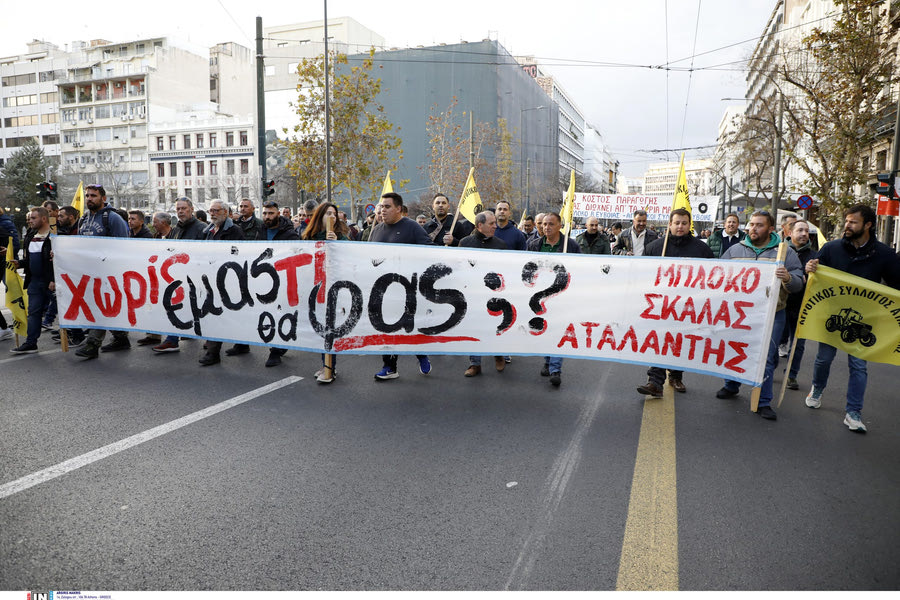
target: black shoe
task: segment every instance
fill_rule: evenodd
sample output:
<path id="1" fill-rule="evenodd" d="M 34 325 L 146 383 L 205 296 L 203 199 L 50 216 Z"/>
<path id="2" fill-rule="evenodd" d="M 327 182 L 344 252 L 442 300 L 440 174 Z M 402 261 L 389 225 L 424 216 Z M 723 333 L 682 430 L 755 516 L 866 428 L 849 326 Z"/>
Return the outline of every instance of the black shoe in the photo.
<path id="1" fill-rule="evenodd" d="M 250 351 L 249 345 L 243 344 L 236 344 L 235 346 L 225 351 L 226 356 L 233 356 L 245 354 L 248 354 Z"/>
<path id="2" fill-rule="evenodd" d="M 716 392 L 716 397 L 720 399 L 725 399 L 732 398 L 738 395 L 739 391 L 732 390 L 726 387 L 722 387 L 721 389 Z"/>
<path id="3" fill-rule="evenodd" d="M 37 344 L 25 342 L 17 347 L 10 349 L 10 352 L 16 354 L 24 354 L 37 353 L 38 349 Z"/>
<path id="4" fill-rule="evenodd" d="M 207 353 L 199 359 L 199 364 L 202 366 L 208 366 L 220 363 L 221 362 L 219 354 L 211 354 Z"/>
<path id="5" fill-rule="evenodd" d="M 550 375 L 550 383 L 555 387 L 559 387 L 561 383 L 561 373 L 559 372 L 555 372 Z"/>
<path id="6" fill-rule="evenodd" d="M 669 378 L 669 383 L 673 388 L 677 392 L 682 393 L 686 393 L 686 387 L 681 379 L 675 379 Z"/>
<path id="7" fill-rule="evenodd" d="M 649 380 L 647 383 L 643 385 L 636 388 L 637 392 L 646 395 L 656 398 L 663 398 L 663 390 L 661 386 Z"/>
<path id="8" fill-rule="evenodd" d="M 774 410 L 769 406 L 761 406 L 763 407 L 758 407 L 757 414 L 761 417 L 768 420 L 776 420 L 777 416 Z"/>
<path id="9" fill-rule="evenodd" d="M 129 340 L 126 338 L 114 338 L 113 341 L 108 344 L 102 346 L 100 349 L 103 353 L 117 351 L 126 349 L 130 349 L 131 345 Z"/>
<path id="10" fill-rule="evenodd" d="M 545 364 L 542 368 L 540 374 L 542 377 L 546 377 L 550 376 L 549 366 Z"/>
<path id="11" fill-rule="evenodd" d="M 273 367 L 278 365 L 282 363 L 281 356 L 283 355 L 275 350 L 270 351 L 269 357 L 265 363 L 265 367 Z"/>
<path id="12" fill-rule="evenodd" d="M 78 357 L 89 359 L 97 358 L 99 354 L 99 350 L 97 345 L 91 343 L 87 343 L 77 350 L 74 354 Z"/>

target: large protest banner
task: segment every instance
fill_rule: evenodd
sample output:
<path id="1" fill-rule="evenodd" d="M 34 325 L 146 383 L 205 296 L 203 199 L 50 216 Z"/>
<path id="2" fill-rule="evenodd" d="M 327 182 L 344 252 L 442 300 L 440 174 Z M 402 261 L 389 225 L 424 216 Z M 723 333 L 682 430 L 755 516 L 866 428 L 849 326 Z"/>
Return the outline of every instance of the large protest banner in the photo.
<path id="1" fill-rule="evenodd" d="M 58 300 L 62 325 L 143 331 L 285 347 L 317 352 L 518 355 L 548 355 L 664 366 L 725 377 L 752 384 L 761 383 L 777 293 L 773 263 L 535 253 L 350 242 L 211 242 L 97 238 L 66 236 L 53 238 Z"/>
<path id="2" fill-rule="evenodd" d="M 636 210 L 647 210 L 649 221 L 668 221 L 673 201 L 672 196 L 616 195 L 575 193 L 574 217 L 579 218 L 596 217 L 600 219 L 631 221 Z M 717 212 L 719 198 L 715 196 L 692 196 L 690 201 L 693 221 L 703 228 L 712 226 Z"/>
<path id="3" fill-rule="evenodd" d="M 863 360 L 900 365 L 900 291 L 820 264 L 810 276 L 804 296 L 796 332 L 797 337 L 815 340 L 826 343 Z"/>

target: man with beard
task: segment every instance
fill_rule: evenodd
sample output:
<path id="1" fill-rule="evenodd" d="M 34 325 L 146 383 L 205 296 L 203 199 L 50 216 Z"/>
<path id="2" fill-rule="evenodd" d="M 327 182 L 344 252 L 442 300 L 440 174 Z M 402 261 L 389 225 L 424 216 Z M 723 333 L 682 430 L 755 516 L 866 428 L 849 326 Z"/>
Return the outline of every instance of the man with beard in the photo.
<path id="1" fill-rule="evenodd" d="M 677 258 L 713 258 L 713 253 L 706 244 L 692 235 L 691 230 L 691 213 L 682 207 L 671 212 L 668 233 L 668 242 L 663 239 L 658 239 L 646 246 L 644 256 L 661 256 L 665 244 L 666 257 Z M 663 390 L 662 386 L 666 378 L 666 368 L 651 366 L 648 370 L 648 382 L 644 385 L 637 388 L 639 393 L 658 398 L 663 397 Z M 686 393 L 686 388 L 683 382 L 683 371 L 669 369 L 669 382 L 675 391 L 682 393 Z"/>
<path id="2" fill-rule="evenodd" d="M 78 223 L 78 235 L 129 238 L 129 228 L 125 221 L 118 215 L 114 209 L 106 205 L 106 192 L 101 184 L 84 186 L 84 198 L 87 211 Z M 102 329 L 93 329 L 88 331 L 88 337 L 86 343 L 75 352 L 75 356 L 88 359 L 97 358 L 99 351 L 109 352 L 131 348 L 127 332 L 121 331 L 112 331 L 113 341 L 100 348 L 107 331 Z"/>
<path id="3" fill-rule="evenodd" d="M 794 221 L 789 238 L 790 247 L 796 251 L 803 267 L 815 256 L 816 252 L 812 247 L 808 222 L 804 219 L 799 219 Z M 790 341 L 794 335 L 802 305 L 805 287 L 805 281 L 803 288 L 798 292 L 790 294 L 787 301 L 785 332 L 782 337 L 789 349 Z M 800 386 L 796 380 L 805 348 L 805 339 L 797 339 L 794 356 L 789 368 L 787 389 L 798 390 Z M 779 348 L 779 356 L 781 356 L 781 348 Z"/>
<path id="4" fill-rule="evenodd" d="M 611 248 L 608 238 L 605 233 L 600 232 L 599 221 L 598 217 L 589 217 L 586 222 L 586 230 L 575 238 L 583 254 L 606 255 L 611 254 Z"/>
<path id="5" fill-rule="evenodd" d="M 657 233 L 651 229 L 647 229 L 647 212 L 644 210 L 638 210 L 633 213 L 633 225 L 620 233 L 613 249 L 613 254 L 635 256 L 642 256 L 646 246 L 659 237 Z"/>
<path id="6" fill-rule="evenodd" d="M 815 273 L 819 264 L 876 282 L 882 282 L 895 289 L 900 289 L 900 257 L 888 246 L 875 239 L 874 232 L 876 217 L 875 211 L 867 205 L 858 204 L 848 208 L 844 215 L 845 223 L 843 238 L 826 243 L 820 250 L 816 258 L 808 261 L 805 269 L 807 273 Z M 865 361 L 848 354 L 849 375 L 844 423 L 851 431 L 866 433 L 866 427 L 862 421 L 861 413 L 867 382 L 867 365 Z M 812 387 L 806 399 L 806 405 L 811 408 L 820 408 L 822 395 L 826 387 L 832 363 L 838 349 L 820 341 L 813 371 Z"/>
<path id="7" fill-rule="evenodd" d="M 433 207 L 434 217 L 423 227 L 435 246 L 458 246 L 460 240 L 472 233 L 474 226 L 461 217 L 457 221 L 453 231 L 449 231 L 453 221 L 453 217 L 450 213 L 451 204 L 445 195 L 438 193 L 433 197 Z"/>
<path id="8" fill-rule="evenodd" d="M 782 281 L 779 291 L 779 297 L 766 357 L 766 362 L 757 413 L 761 417 L 768 420 L 776 420 L 777 416 L 771 405 L 773 394 L 773 374 L 778 362 L 778 345 L 785 323 L 785 308 L 788 294 L 801 290 L 803 283 L 803 268 L 795 251 L 788 247 L 784 264 L 776 268 L 776 277 Z M 778 254 L 778 247 L 781 242 L 780 236 L 776 234 L 774 217 L 768 211 L 756 211 L 751 216 L 748 226 L 748 236 L 739 244 L 732 246 L 722 255 L 721 259 L 750 259 L 774 262 Z M 715 394 L 719 399 L 732 398 L 739 393 L 740 383 L 732 380 L 726 380 L 724 386 Z"/>

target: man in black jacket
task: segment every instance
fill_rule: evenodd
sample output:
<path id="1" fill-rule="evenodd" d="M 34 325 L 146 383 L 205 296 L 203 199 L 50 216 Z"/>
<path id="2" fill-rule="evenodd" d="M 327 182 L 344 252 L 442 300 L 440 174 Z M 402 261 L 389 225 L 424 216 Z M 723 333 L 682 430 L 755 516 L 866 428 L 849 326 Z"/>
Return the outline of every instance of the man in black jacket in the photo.
<path id="1" fill-rule="evenodd" d="M 495 215 L 489 211 L 485 211 L 476 215 L 475 224 L 475 232 L 459 241 L 459 248 L 474 248 L 504 250 L 508 248 L 506 243 L 495 236 L 497 225 Z M 463 376 L 472 377 L 481 374 L 482 356 L 469 356 L 470 364 Z M 498 372 L 503 372 L 506 364 L 504 356 L 495 356 L 495 367 Z"/>
<path id="2" fill-rule="evenodd" d="M 661 238 L 649 243 L 644 250 L 644 256 L 662 256 L 665 243 L 665 257 L 680 258 L 714 258 L 713 253 L 706 244 L 692 235 L 691 230 L 691 213 L 685 209 L 681 208 L 671 211 L 666 243 L 666 238 Z M 663 390 L 662 386 L 666 378 L 666 368 L 651 366 L 648 370 L 648 382 L 636 389 L 639 393 L 658 398 L 663 397 Z M 683 371 L 677 370 L 669 370 L 669 382 L 675 391 L 682 393 L 686 393 L 686 388 L 683 382 Z"/>
<path id="3" fill-rule="evenodd" d="M 443 246 L 458 246 L 461 239 L 471 234 L 474 228 L 472 224 L 461 217 L 457 220 L 452 232 L 448 232 L 453 222 L 453 217 L 449 200 L 445 195 L 439 193 L 433 197 L 433 207 L 434 217 L 424 225 L 424 229 L 431 239 L 434 245 Z"/>
<path id="4" fill-rule="evenodd" d="M 263 203 L 262 214 L 263 218 L 262 220 L 263 226 L 260 227 L 255 238 L 246 238 L 264 241 L 298 240 L 301 238 L 294 229 L 292 221 L 284 217 L 279 214 L 279 207 L 277 203 L 273 201 L 267 201 Z"/>
<path id="5" fill-rule="evenodd" d="M 239 241 L 244 239 L 242 229 L 228 217 L 228 206 L 221 200 L 216 199 L 210 202 L 209 207 L 210 224 L 205 230 L 201 239 L 215 241 L 226 240 Z M 200 366 L 210 366 L 220 362 L 220 353 L 222 342 L 207 340 L 206 345 L 206 352 L 199 360 Z M 246 344 L 237 344 L 225 352 L 230 356 L 249 353 L 249 346 Z"/>
<path id="6" fill-rule="evenodd" d="M 255 216 L 255 207 L 250 199 L 244 197 L 239 203 L 238 208 L 240 217 L 235 221 L 241 229 L 244 235 L 244 239 L 251 240 L 256 240 L 259 232 L 263 227 L 263 221 L 259 218 Z"/>
<path id="7" fill-rule="evenodd" d="M 808 261 L 804 269 L 807 274 L 815 272 L 819 264 L 825 265 L 874 282 L 881 282 L 895 289 L 900 289 L 900 258 L 891 248 L 875 239 L 874 230 L 876 219 L 875 211 L 867 205 L 856 204 L 845 211 L 845 226 L 843 238 L 829 242 L 822 246 L 816 258 Z M 865 361 L 848 354 L 849 376 L 844 423 L 852 431 L 866 433 L 866 428 L 862 420 L 861 413 L 867 381 L 867 366 Z M 812 388 L 806 399 L 806 405 L 811 408 L 818 408 L 829 377 L 830 368 L 837 350 L 834 346 L 819 342 L 813 373 Z"/>
<path id="8" fill-rule="evenodd" d="M 139 210 L 130 210 L 127 214 L 128 216 L 127 221 L 129 228 L 129 237 L 134 238 L 141 238 L 152 239 L 153 235 L 145 223 L 145 216 L 143 212 Z"/>
<path id="9" fill-rule="evenodd" d="M 44 311 L 49 303 L 51 295 L 55 288 L 52 263 L 50 235 L 51 231 L 48 211 L 42 207 L 35 207 L 29 213 L 27 219 L 29 228 L 22 244 L 23 257 L 21 261 L 14 261 L 16 268 L 22 267 L 25 273 L 24 284 L 28 298 L 27 335 L 25 342 L 9 352 L 21 354 L 38 352 L 37 341 L 42 331 L 41 322 Z"/>

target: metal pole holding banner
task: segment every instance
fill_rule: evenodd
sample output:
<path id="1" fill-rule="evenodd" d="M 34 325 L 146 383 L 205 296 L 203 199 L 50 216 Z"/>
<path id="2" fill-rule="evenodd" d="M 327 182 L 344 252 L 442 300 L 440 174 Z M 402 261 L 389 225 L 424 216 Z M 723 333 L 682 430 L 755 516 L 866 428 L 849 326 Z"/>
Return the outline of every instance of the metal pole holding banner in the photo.
<path id="1" fill-rule="evenodd" d="M 758 412 L 758 408 L 761 391 L 761 387 L 754 387 L 751 394 L 751 412 Z M 784 266 L 785 259 L 787 251 L 787 242 L 781 242 L 778 248 L 778 252 L 776 260 L 776 266 Z M 763 343 L 767 353 L 771 350 L 771 338 L 767 344 Z M 777 293 L 780 293 L 781 283 L 779 286 Z M 792 352 L 791 359 L 793 354 Z"/>

